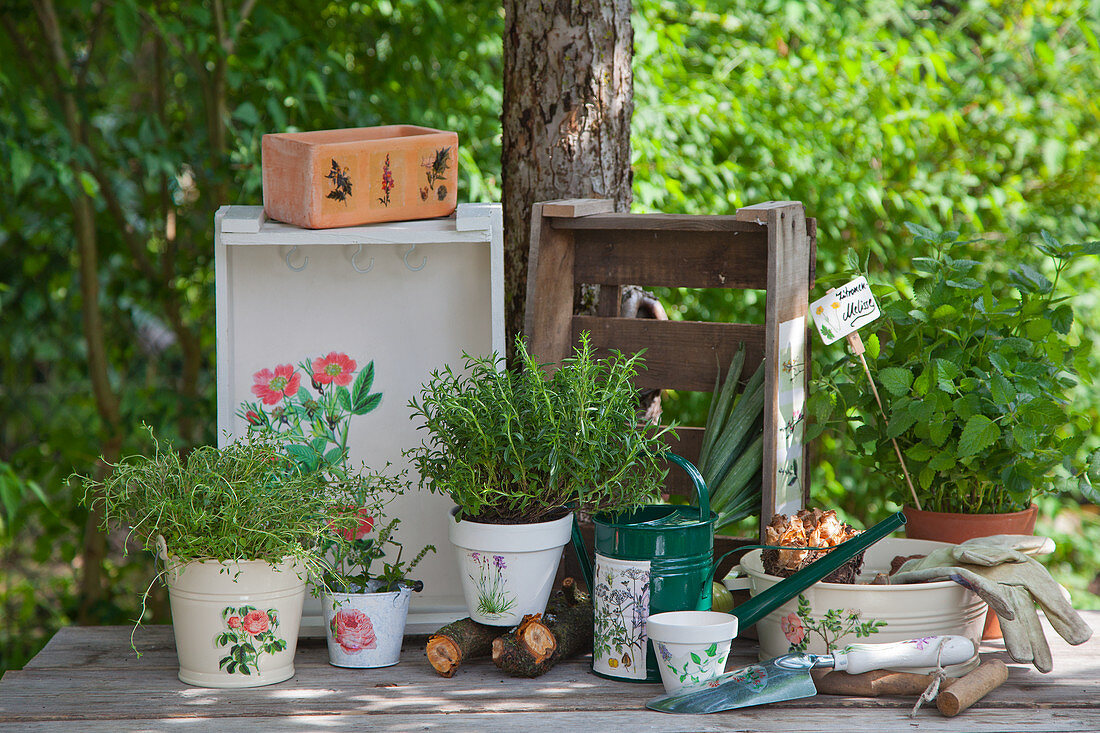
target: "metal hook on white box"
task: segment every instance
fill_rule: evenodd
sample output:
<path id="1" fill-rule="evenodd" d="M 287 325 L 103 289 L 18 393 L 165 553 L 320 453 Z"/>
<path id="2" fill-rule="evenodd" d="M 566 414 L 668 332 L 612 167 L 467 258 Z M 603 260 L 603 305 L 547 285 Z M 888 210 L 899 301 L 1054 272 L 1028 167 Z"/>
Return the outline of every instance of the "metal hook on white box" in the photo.
<path id="1" fill-rule="evenodd" d="M 287 267 L 291 270 L 297 272 L 303 271 L 307 267 L 309 260 L 308 256 L 304 257 L 303 262 L 300 266 L 291 265 L 291 257 L 298 248 L 297 244 L 288 251 L 285 259 Z"/>
<path id="2" fill-rule="evenodd" d="M 352 265 L 355 271 L 362 274 L 366 274 L 372 270 L 374 265 L 374 257 L 371 257 L 369 265 L 365 268 L 361 268 L 357 263 L 357 258 L 362 252 L 364 244 L 360 243 L 356 252 L 352 257 L 351 260 Z"/>
<path id="3" fill-rule="evenodd" d="M 406 267 L 411 271 L 418 271 L 424 268 L 427 262 L 427 257 L 423 256 L 421 263 L 415 267 L 409 264 L 409 257 L 415 249 L 417 245 L 411 245 L 409 250 L 404 254 L 404 262 Z"/>

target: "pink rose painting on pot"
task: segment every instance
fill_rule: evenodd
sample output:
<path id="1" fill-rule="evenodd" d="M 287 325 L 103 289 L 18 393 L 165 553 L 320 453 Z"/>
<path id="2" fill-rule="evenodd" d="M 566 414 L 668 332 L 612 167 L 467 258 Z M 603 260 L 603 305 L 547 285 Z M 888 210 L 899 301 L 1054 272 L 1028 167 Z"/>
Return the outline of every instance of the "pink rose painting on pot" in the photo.
<path id="1" fill-rule="evenodd" d="M 219 668 L 230 674 L 252 675 L 257 669 L 262 656 L 285 651 L 287 647 L 287 641 L 276 634 L 279 624 L 278 612 L 274 609 L 261 610 L 247 605 L 239 607 L 225 607 L 221 615 L 226 628 L 215 636 L 215 646 L 228 648 L 227 654 L 219 661 Z"/>
<path id="2" fill-rule="evenodd" d="M 374 649 L 376 645 L 376 637 L 373 624 L 368 615 L 359 609 L 342 609 L 335 614 L 330 624 L 330 628 L 334 640 L 348 653 L 356 653 L 366 649 Z"/>

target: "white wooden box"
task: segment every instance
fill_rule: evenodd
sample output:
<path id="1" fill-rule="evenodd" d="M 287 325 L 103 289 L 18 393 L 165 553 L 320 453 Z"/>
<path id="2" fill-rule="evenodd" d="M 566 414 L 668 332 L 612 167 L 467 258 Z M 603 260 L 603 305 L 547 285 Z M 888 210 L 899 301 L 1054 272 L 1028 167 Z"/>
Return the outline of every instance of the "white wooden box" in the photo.
<path id="1" fill-rule="evenodd" d="M 432 371 L 448 364 L 461 367 L 463 352 L 475 355 L 504 351 L 502 218 L 500 204 L 460 204 L 452 217 L 313 231 L 265 219 L 261 206 L 224 206 L 215 215 L 218 423 L 220 443 L 247 432 L 247 424 L 237 414 L 243 401 L 255 401 L 252 376 L 259 370 L 310 359 L 336 351 L 350 355 L 360 368 L 374 362 L 374 392 L 382 392 L 382 402 L 371 413 L 351 418 L 348 442 L 352 464 L 380 468 L 390 461 L 396 471 L 409 465 L 401 453 L 422 439 L 406 405 Z M 446 525 L 450 499 L 415 489 L 419 477 L 412 473 L 414 490 L 390 504 L 389 513 L 402 519 L 399 536 L 409 557 L 427 542 L 438 548 L 419 566 L 414 576 L 425 581 L 425 590 L 413 597 L 407 633 L 428 633 L 466 613 Z M 303 629 L 305 633 L 323 633 L 320 602 L 307 597 Z M 309 376 L 302 374 L 302 387 L 309 387 Z"/>

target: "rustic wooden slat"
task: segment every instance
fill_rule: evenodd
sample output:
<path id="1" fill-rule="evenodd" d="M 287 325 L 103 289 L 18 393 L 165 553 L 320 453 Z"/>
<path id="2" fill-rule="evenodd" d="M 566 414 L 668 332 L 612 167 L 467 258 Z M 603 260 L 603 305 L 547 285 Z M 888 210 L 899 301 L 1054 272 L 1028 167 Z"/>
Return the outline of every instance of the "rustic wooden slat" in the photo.
<path id="1" fill-rule="evenodd" d="M 767 239 L 763 232 L 747 234 L 739 232 L 654 230 L 642 232 L 630 230 L 576 230 L 574 234 L 575 247 L 574 276 L 576 282 L 596 284 L 630 284 L 671 287 L 764 289 L 767 284 Z"/>
<path id="2" fill-rule="evenodd" d="M 584 330 L 590 332 L 593 344 L 602 356 L 616 348 L 626 354 L 632 354 L 644 349 L 644 369 L 634 381 L 642 389 L 652 388 L 707 392 L 712 391 L 719 362 L 728 365 L 741 341 L 746 344 L 745 372 L 750 376 L 759 364 L 763 354 L 764 327 L 760 325 L 715 323 L 573 316 L 571 338 L 575 341 Z"/>
<path id="3" fill-rule="evenodd" d="M 645 711 L 643 702 L 660 693 L 660 685 L 609 681 L 590 674 L 588 657 L 567 660 L 542 677 L 531 680 L 504 677 L 487 659 L 467 661 L 453 679 L 443 680 L 429 668 L 421 643 L 406 644 L 399 666 L 369 670 L 344 670 L 323 663 L 325 651 L 321 645 L 303 645 L 298 651 L 296 678 L 273 686 L 232 691 L 190 687 L 176 680 L 174 668 L 148 667 L 132 657 L 127 668 L 116 668 L 112 650 L 128 648 L 129 627 L 71 628 L 22 671 L 9 671 L 0 682 L 0 729 L 25 731 L 250 730 L 442 730 L 509 731 L 539 729 L 591 731 L 596 723 L 605 729 L 791 731 L 958 731 L 1100 731 L 1100 677 L 1096 673 L 1100 636 L 1074 648 L 1058 638 L 1044 619 L 1043 625 L 1055 659 L 1055 671 L 1044 676 L 1029 666 L 1009 662 L 1009 680 L 957 719 L 945 719 L 929 707 L 910 720 L 911 699 L 819 696 L 760 707 L 690 718 Z M 756 643 L 739 637 L 734 643 L 727 670 L 754 662 Z M 149 627 L 142 632 L 146 646 L 165 649 L 173 643 L 169 627 Z M 1007 658 L 1000 643 L 983 644 L 983 658 Z M 1094 629 L 1100 626 L 1100 611 L 1081 613 Z M 83 656 L 65 658 L 82 642 Z"/>
<path id="4" fill-rule="evenodd" d="M 801 206 L 801 203 L 797 201 L 769 201 L 754 204 L 739 208 L 735 214 L 735 218 L 740 221 L 753 222 L 760 224 L 767 224 L 769 213 L 776 210 L 788 208 L 792 206 Z"/>
<path id="5" fill-rule="evenodd" d="M 944 732 L 1003 733 L 1007 731 L 1043 731 L 1053 733 L 1094 733 L 1100 729 L 1100 713 L 1059 710 L 1005 710 L 971 709 L 963 720 L 943 718 L 933 709 L 925 709 L 914 719 L 908 719 L 908 701 L 888 709 L 838 708 L 824 718 L 819 710 L 802 710 L 793 702 L 701 716 L 677 716 L 642 710 L 462 714 L 434 715 L 429 713 L 413 714 L 367 713 L 332 715 L 297 714 L 279 717 L 242 716 L 229 718 L 200 717 L 168 720 L 156 718 L 81 722 L 81 733 L 146 733 L 150 731 L 181 730 L 191 733 L 222 733 L 227 730 L 299 733 L 304 730 L 405 732 L 417 730 L 488 733 L 513 733 L 536 730 L 560 733 L 591 733 L 595 731 L 697 731 L 701 733 L 737 732 L 780 733 L 821 733 L 825 730 L 885 733 Z M 18 729 L 22 733 L 72 733 L 71 721 L 22 722 Z"/>
<path id="6" fill-rule="evenodd" d="M 550 224 L 553 220 L 543 216 L 541 202 L 533 205 L 528 267 L 533 276 L 528 278 L 525 327 L 531 353 L 543 363 L 556 363 L 570 354 L 572 349 L 569 325 L 573 310 L 573 275 L 574 249 L 570 232 L 553 229 Z"/>
<path id="7" fill-rule="evenodd" d="M 759 233 L 764 231 L 764 225 L 738 220 L 735 216 L 721 215 L 628 214 L 624 213 L 610 213 L 580 217 L 573 219 L 556 219 L 551 223 L 555 229 L 570 230 L 621 230 L 625 229 L 638 231 L 655 230 L 664 230 L 690 232 L 708 231 L 715 232 L 742 232 Z"/>
<path id="8" fill-rule="evenodd" d="M 599 288 L 599 294 L 597 308 L 597 315 L 604 317 L 619 317 L 621 313 L 622 303 L 622 287 L 614 285 L 601 285 Z"/>
<path id="9" fill-rule="evenodd" d="M 543 202 L 542 216 L 570 218 L 614 212 L 614 201 L 610 199 L 590 199 L 576 198 L 574 199 L 565 199 Z"/>

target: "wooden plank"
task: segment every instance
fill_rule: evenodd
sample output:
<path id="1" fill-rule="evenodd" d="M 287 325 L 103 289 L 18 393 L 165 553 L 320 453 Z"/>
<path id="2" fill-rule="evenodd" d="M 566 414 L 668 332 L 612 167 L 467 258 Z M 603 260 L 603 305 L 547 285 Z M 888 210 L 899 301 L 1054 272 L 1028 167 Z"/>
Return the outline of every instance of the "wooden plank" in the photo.
<path id="1" fill-rule="evenodd" d="M 745 342 L 747 348 L 744 372 L 751 376 L 763 357 L 764 327 L 760 325 L 595 317 L 591 316 L 573 316 L 570 343 L 575 343 L 582 331 L 588 331 L 599 354 L 605 356 L 613 348 L 630 355 L 644 349 L 644 369 L 634 381 L 642 389 L 652 388 L 710 392 L 713 388 L 719 363 L 728 365 L 740 342 Z"/>
<path id="2" fill-rule="evenodd" d="M 855 698 L 822 696 L 688 719 L 643 710 L 644 702 L 661 691 L 657 684 L 630 684 L 592 676 L 587 657 L 568 660 L 534 680 L 506 678 L 486 659 L 470 661 L 450 681 L 439 678 L 428 666 L 421 643 L 407 644 L 398 667 L 349 671 L 321 663 L 326 651 L 318 645 L 300 647 L 296 663 L 298 675 L 285 683 L 262 688 L 218 690 L 191 687 L 177 681 L 174 669 L 145 668 L 141 660 L 132 660 L 128 669 L 113 669 L 108 650 L 127 647 L 129 627 L 75 628 L 65 633 L 65 644 L 86 643 L 87 656 L 66 661 L 64 644 L 48 649 L 57 666 L 33 666 L 6 674 L 0 684 L 0 729 L 49 731 L 206 730 L 292 730 L 352 727 L 358 730 L 412 729 L 513 731 L 550 725 L 553 730 L 587 730 L 599 720 L 614 730 L 632 725 L 645 730 L 708 730 L 712 722 L 722 730 L 844 730 L 867 731 L 955 730 L 1080 731 L 1100 729 L 1100 678 L 1096 674 L 1100 636 L 1073 648 L 1056 636 L 1044 618 L 1043 625 L 1055 659 L 1055 671 L 1044 676 L 1029 665 L 1010 663 L 1009 681 L 965 713 L 965 724 L 925 708 L 914 720 L 907 717 L 912 700 L 900 698 Z M 756 643 L 740 637 L 734 643 L 727 669 L 741 667 L 756 660 Z M 171 629 L 149 626 L 147 643 L 156 647 L 171 644 Z M 986 659 L 1006 657 L 1000 643 L 986 643 L 981 649 Z M 1092 628 L 1100 628 L 1100 611 L 1081 613 Z"/>
<path id="3" fill-rule="evenodd" d="M 220 231 L 227 233 L 258 233 L 266 220 L 263 206 L 230 205 L 222 208 L 225 209 L 220 225 Z"/>
<path id="4" fill-rule="evenodd" d="M 657 230 L 641 232 L 629 230 L 579 230 L 574 233 L 575 246 L 574 277 L 578 283 L 658 286 L 699 288 L 749 288 L 762 289 L 767 286 L 767 239 L 763 232 L 749 234 L 721 231 L 689 231 Z"/>
<path id="5" fill-rule="evenodd" d="M 551 223 L 555 229 L 576 230 L 666 230 L 686 232 L 693 231 L 762 233 L 766 228 L 758 223 L 738 220 L 736 216 L 722 215 L 630 214 L 626 213 L 599 214 L 571 219 L 556 219 Z"/>
<path id="6" fill-rule="evenodd" d="M 765 358 L 770 366 L 765 377 L 765 398 L 762 503 L 759 532 L 762 540 L 765 527 L 779 506 L 782 493 L 779 489 L 776 473 L 778 468 L 777 453 L 780 426 L 782 422 L 779 399 L 781 348 L 779 337 L 780 324 L 800 317 L 805 318 L 808 312 L 809 270 L 807 264 L 809 248 L 804 209 L 799 202 L 786 202 L 782 205 L 767 204 L 760 211 L 750 210 L 751 215 L 767 214 L 769 264 L 767 288 L 765 325 L 766 329 Z M 806 495 L 809 472 L 804 463 L 801 469 L 799 499 Z M 803 351 L 802 360 L 804 367 L 808 371 Z"/>
<path id="7" fill-rule="evenodd" d="M 574 342 L 570 340 L 570 321 L 573 311 L 573 289 L 574 250 L 571 232 L 553 229 L 549 223 L 553 220 L 543 216 L 541 203 L 535 203 L 532 212 L 528 266 L 530 275 L 528 279 L 524 330 L 528 338 L 528 348 L 536 358 L 545 363 L 556 363 L 570 354 Z"/>
<path id="8" fill-rule="evenodd" d="M 752 222 L 759 224 L 767 224 L 770 213 L 777 210 L 784 209 L 794 206 L 802 206 L 801 202 L 795 201 L 768 201 L 742 207 L 736 211 L 735 216 L 739 221 Z"/>
<path id="9" fill-rule="evenodd" d="M 332 715 L 298 714 L 277 717 L 235 716 L 230 718 L 204 716 L 184 719 L 138 718 L 126 720 L 86 721 L 79 726 L 82 733 L 145 733 L 149 731 L 182 730 L 191 733 L 222 733 L 227 730 L 299 733 L 304 730 L 405 732 L 415 730 L 482 733 L 516 733 L 520 731 L 543 730 L 558 733 L 591 733 L 595 731 L 697 731 L 701 733 L 737 732 L 782 733 L 821 733 L 825 730 L 848 731 L 873 731 L 877 733 L 947 732 L 1002 733 L 1006 731 L 1045 731 L 1053 733 L 1095 733 L 1100 727 L 1098 713 L 1043 709 L 1031 710 L 988 710 L 976 707 L 965 713 L 965 720 L 943 718 L 934 709 L 921 711 L 915 719 L 908 718 L 907 703 L 887 709 L 839 708 L 828 712 L 827 720 L 819 710 L 802 710 L 793 702 L 690 717 L 638 710 L 463 714 L 436 715 L 427 710 L 417 714 L 394 714 L 385 712 Z M 71 721 L 20 723 L 20 733 L 72 733 Z"/>
<path id="10" fill-rule="evenodd" d="M 614 285 L 600 285 L 597 306 L 597 315 L 604 317 L 619 317 L 621 313 L 622 299 L 622 287 Z"/>
<path id="11" fill-rule="evenodd" d="M 563 199 L 543 202 L 542 215 L 548 217 L 555 217 L 572 218 L 604 213 L 614 212 L 614 201 L 610 199 L 597 199 L 575 198 L 573 199 Z"/>

